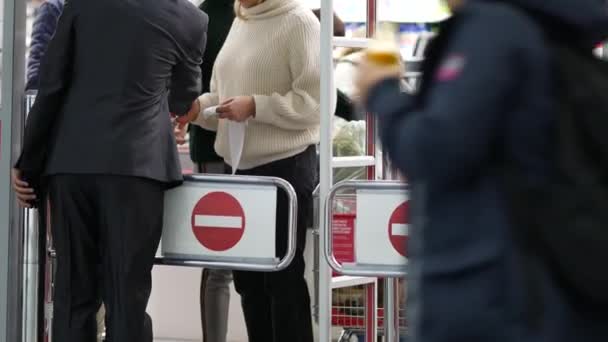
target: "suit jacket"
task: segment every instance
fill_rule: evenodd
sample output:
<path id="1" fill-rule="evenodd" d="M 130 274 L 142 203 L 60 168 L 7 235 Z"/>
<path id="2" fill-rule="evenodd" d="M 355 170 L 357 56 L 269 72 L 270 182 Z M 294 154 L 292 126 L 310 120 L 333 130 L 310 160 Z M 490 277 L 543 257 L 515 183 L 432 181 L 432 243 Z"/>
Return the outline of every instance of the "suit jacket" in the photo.
<path id="1" fill-rule="evenodd" d="M 182 179 L 170 114 L 185 115 L 191 107 L 191 103 L 201 93 L 200 66 L 205 47 L 208 17 L 187 0 L 162 1 L 154 0 L 70 0 L 66 3 L 56 31 L 41 65 L 40 85 L 37 100 L 28 117 L 24 135 L 23 151 L 16 165 L 30 179 L 40 179 L 43 175 L 66 174 L 89 174 L 131 176 L 145 178 L 171 184 L 178 184 Z"/>

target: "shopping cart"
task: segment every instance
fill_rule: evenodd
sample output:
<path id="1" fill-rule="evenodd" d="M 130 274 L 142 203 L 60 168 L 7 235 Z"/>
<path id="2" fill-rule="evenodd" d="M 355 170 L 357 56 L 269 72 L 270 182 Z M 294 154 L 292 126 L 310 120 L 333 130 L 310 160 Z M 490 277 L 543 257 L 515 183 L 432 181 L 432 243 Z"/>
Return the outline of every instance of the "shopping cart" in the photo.
<path id="1" fill-rule="evenodd" d="M 378 336 L 384 336 L 384 309 L 380 307 L 376 309 L 376 323 L 371 316 L 370 308 L 376 307 L 374 298 L 368 293 L 369 285 L 358 285 L 356 286 L 334 288 L 332 300 L 332 326 L 343 329 L 337 342 L 372 342 L 365 339 L 369 335 L 370 324 L 376 324 Z M 407 329 L 404 300 L 402 298 L 400 302 L 398 316 L 401 341 L 405 341 L 407 334 Z M 404 288 L 405 282 L 400 280 L 400 289 Z"/>

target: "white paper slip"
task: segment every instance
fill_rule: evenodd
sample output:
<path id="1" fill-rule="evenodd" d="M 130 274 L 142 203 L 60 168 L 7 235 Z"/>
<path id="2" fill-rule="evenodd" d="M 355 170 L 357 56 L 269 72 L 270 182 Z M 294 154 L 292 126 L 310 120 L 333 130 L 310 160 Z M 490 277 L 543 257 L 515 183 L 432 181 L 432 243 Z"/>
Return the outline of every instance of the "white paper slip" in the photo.
<path id="1" fill-rule="evenodd" d="M 247 128 L 247 122 L 242 122 L 228 121 L 228 133 L 230 152 L 230 158 L 232 169 L 232 174 L 234 175 L 238 169 L 240 162 L 244 145 L 246 126 Z"/>
<path id="2" fill-rule="evenodd" d="M 209 119 L 213 117 L 217 117 L 218 115 L 217 110 L 218 106 L 207 107 L 203 112 L 203 116 L 205 119 Z"/>

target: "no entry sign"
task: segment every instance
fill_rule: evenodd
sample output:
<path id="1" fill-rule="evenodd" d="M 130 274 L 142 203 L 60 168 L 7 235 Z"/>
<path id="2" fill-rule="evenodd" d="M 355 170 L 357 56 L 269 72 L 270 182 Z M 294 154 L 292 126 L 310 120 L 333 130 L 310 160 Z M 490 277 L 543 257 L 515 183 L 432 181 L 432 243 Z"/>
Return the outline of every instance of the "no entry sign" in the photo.
<path id="1" fill-rule="evenodd" d="M 276 214 L 277 186 L 261 184 L 219 183 L 205 178 L 197 179 L 186 177 L 184 184 L 167 192 L 165 196 L 165 211 L 163 221 L 162 256 L 177 260 L 210 260 L 228 262 L 243 262 L 243 260 L 258 260 L 255 262 L 274 262 L 276 258 Z"/>
<path id="2" fill-rule="evenodd" d="M 226 251 L 236 246 L 244 235 L 246 224 L 245 214 L 241 205 L 237 199 L 231 195 L 225 192 L 211 192 L 201 198 L 194 207 L 192 212 L 191 223 L 193 232 L 197 240 L 205 247 L 213 251 Z"/>
<path id="3" fill-rule="evenodd" d="M 398 206 L 393 212 L 389 220 L 388 231 L 390 241 L 392 245 L 399 254 L 407 258 L 407 246 L 409 231 L 409 202 L 406 201 Z"/>
<path id="4" fill-rule="evenodd" d="M 408 260 L 408 252 L 407 248 L 409 228 L 409 193 L 401 189 L 390 190 L 380 189 L 363 189 L 357 190 L 356 205 L 355 240 L 356 263 L 363 265 L 377 265 L 381 268 L 392 267 L 399 268 L 406 265 Z"/>

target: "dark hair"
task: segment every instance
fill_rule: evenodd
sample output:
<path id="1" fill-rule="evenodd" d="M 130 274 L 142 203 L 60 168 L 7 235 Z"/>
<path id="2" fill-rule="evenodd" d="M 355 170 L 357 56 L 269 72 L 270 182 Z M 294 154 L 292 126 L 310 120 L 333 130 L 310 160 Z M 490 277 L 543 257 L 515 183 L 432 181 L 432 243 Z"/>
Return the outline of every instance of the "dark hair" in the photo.
<path id="1" fill-rule="evenodd" d="M 339 36 L 341 37 L 345 36 L 345 26 L 342 20 L 335 14 L 334 15 L 334 36 Z M 317 17 L 320 21 L 320 9 L 314 9 L 313 12 Z"/>

